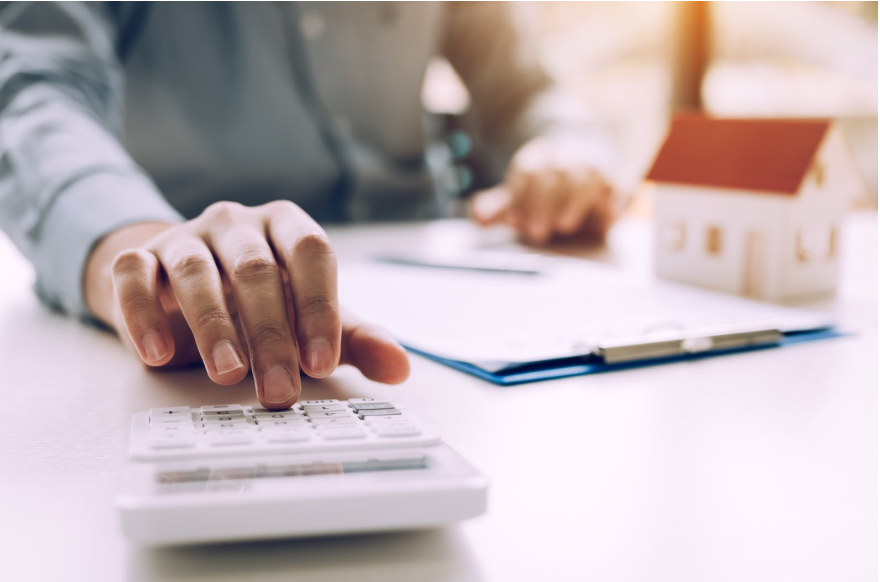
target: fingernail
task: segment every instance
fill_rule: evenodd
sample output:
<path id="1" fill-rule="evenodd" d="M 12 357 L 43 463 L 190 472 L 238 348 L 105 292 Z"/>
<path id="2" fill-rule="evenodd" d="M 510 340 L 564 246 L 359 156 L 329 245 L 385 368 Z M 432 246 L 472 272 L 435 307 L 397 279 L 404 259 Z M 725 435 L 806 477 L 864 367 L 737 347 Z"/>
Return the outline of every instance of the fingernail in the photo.
<path id="1" fill-rule="evenodd" d="M 230 341 L 225 340 L 218 343 L 212 351 L 215 368 L 218 374 L 222 375 L 231 372 L 244 366 L 237 352 Z"/>
<path id="2" fill-rule="evenodd" d="M 262 379 L 263 391 L 264 400 L 269 403 L 283 403 L 294 397 L 295 393 L 293 382 L 289 373 L 285 368 L 279 366 L 271 370 L 264 375 Z"/>
<path id="3" fill-rule="evenodd" d="M 164 340 L 163 335 L 157 331 L 149 333 L 143 337 L 142 341 L 148 361 L 153 362 L 159 361 L 167 354 L 168 350 L 167 345 Z"/>
<path id="4" fill-rule="evenodd" d="M 306 359 L 310 372 L 317 374 L 322 374 L 330 371 L 335 363 L 335 359 L 331 343 L 326 339 L 319 339 L 310 342 L 306 348 Z"/>

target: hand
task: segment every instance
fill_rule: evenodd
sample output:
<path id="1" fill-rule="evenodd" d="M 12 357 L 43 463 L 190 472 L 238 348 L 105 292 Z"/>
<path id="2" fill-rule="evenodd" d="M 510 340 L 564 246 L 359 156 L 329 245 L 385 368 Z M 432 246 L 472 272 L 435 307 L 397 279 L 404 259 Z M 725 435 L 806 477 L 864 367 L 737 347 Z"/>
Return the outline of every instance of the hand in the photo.
<path id="1" fill-rule="evenodd" d="M 302 210 L 290 202 L 275 202 L 253 208 L 223 201 L 213 205 L 197 218 L 179 225 L 148 223 L 124 227 L 105 237 L 90 256 L 86 276 L 86 299 L 92 312 L 129 341 L 143 362 L 150 366 L 189 363 L 201 358 L 211 379 L 224 386 L 240 382 L 252 368 L 259 400 L 264 407 L 275 409 L 287 408 L 297 401 L 301 390 L 300 370 L 315 378 L 328 376 L 341 362 L 356 365 L 368 378 L 385 383 L 401 383 L 409 374 L 407 354 L 385 331 L 359 321 L 338 307 L 335 256 L 324 231 Z"/>
<path id="2" fill-rule="evenodd" d="M 617 214 L 612 186 L 603 174 L 594 168 L 589 157 L 577 143 L 560 138 L 542 137 L 530 141 L 520 148 L 512 158 L 504 182 L 496 187 L 476 193 L 471 200 L 471 216 L 482 225 L 501 223 L 506 224 L 518 231 L 532 244 L 545 244 L 554 236 L 572 237 L 577 236 L 593 241 L 603 241 Z"/>

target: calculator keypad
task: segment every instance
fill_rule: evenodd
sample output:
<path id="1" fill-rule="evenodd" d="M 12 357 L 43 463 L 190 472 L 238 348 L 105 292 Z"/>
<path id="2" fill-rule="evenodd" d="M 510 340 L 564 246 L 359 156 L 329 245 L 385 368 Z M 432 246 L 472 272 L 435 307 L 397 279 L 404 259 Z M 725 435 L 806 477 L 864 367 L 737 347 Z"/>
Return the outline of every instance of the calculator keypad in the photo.
<path id="1" fill-rule="evenodd" d="M 344 401 L 330 399 L 304 401 L 287 410 L 277 411 L 234 404 L 205 406 L 193 409 L 189 407 L 155 408 L 150 410 L 143 428 L 133 431 L 131 453 L 134 458 L 146 460 L 180 458 L 192 456 L 235 454 L 256 451 L 273 452 L 386 447 L 430 444 L 439 440 L 436 435 L 425 430 L 407 414 L 388 402 L 374 399 L 361 398 Z"/>

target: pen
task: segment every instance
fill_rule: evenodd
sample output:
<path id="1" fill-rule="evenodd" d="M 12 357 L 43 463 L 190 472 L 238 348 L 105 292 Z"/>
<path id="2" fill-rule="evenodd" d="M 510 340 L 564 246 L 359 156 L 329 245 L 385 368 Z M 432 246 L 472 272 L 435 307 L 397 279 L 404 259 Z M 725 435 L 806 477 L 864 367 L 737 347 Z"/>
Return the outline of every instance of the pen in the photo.
<path id="1" fill-rule="evenodd" d="M 471 255 L 446 259 L 442 258 L 422 257 L 403 255 L 379 255 L 374 257 L 375 261 L 388 264 L 444 269 L 526 275 L 538 275 L 543 273 L 538 264 L 539 257 L 534 255 L 507 253 L 476 253 Z"/>

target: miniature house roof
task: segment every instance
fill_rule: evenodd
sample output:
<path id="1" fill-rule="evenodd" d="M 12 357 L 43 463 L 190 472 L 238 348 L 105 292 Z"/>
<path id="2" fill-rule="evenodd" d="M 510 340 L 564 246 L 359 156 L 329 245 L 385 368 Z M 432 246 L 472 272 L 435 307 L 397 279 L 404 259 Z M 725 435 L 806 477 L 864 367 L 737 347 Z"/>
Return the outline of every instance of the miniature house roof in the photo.
<path id="1" fill-rule="evenodd" d="M 791 195 L 796 194 L 830 125 L 829 120 L 723 119 L 690 115 L 678 117 L 674 120 L 666 140 L 646 178 L 656 182 L 770 192 Z"/>

